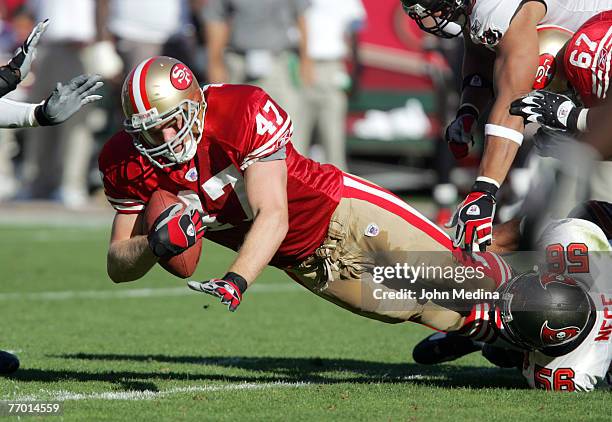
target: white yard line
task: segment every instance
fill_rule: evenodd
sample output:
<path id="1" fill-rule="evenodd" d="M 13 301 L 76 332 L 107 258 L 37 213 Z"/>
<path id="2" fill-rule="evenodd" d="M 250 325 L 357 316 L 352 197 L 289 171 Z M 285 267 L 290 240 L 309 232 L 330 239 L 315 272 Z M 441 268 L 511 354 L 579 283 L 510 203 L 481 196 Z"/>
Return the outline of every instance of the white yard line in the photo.
<path id="1" fill-rule="evenodd" d="M 193 292 L 186 286 L 182 287 L 160 288 L 121 289 L 113 290 L 96 290 L 82 291 L 76 290 L 58 291 L 36 292 L 22 292 L 0 293 L 0 301 L 30 300 L 57 301 L 77 299 L 118 299 L 141 298 L 178 296 L 197 295 L 199 292 Z M 284 284 L 278 283 L 273 284 L 266 284 L 256 285 L 249 289 L 249 293 L 273 293 L 296 292 L 306 291 L 297 285 L 289 283 Z"/>
<path id="2" fill-rule="evenodd" d="M 217 392 L 241 390 L 257 390 L 287 388 L 296 388 L 305 387 L 311 385 L 310 383 L 298 382 L 275 382 L 271 383 L 247 383 L 224 385 L 195 385 L 183 387 L 176 387 L 158 391 L 147 390 L 141 391 L 129 390 L 131 391 L 112 391 L 89 393 L 80 393 L 63 390 L 50 390 L 42 389 L 36 394 L 13 397 L 4 397 L 3 399 L 16 402 L 23 401 L 55 401 L 78 400 L 152 400 L 175 394 Z"/>

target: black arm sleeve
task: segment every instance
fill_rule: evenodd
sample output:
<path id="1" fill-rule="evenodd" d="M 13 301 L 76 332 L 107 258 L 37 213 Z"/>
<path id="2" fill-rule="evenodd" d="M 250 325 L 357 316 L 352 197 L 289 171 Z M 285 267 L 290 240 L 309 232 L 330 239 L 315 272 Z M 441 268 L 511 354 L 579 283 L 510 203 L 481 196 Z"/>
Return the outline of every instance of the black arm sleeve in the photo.
<path id="1" fill-rule="evenodd" d="M 0 67 L 0 98 L 12 91 L 16 88 L 20 81 L 18 70 L 14 69 L 8 65 Z"/>

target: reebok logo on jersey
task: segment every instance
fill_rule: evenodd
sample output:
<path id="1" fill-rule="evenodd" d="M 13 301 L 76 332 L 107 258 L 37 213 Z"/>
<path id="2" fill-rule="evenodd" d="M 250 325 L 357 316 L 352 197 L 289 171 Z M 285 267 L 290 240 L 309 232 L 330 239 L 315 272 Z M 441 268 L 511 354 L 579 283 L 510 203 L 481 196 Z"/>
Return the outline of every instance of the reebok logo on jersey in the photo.
<path id="1" fill-rule="evenodd" d="M 367 227 L 365 231 L 365 235 L 369 237 L 373 237 L 377 236 L 380 232 L 380 230 L 378 226 L 374 223 L 370 223 Z"/>
<path id="2" fill-rule="evenodd" d="M 467 209 L 466 214 L 469 215 L 480 215 L 480 209 L 478 205 L 474 204 Z"/>

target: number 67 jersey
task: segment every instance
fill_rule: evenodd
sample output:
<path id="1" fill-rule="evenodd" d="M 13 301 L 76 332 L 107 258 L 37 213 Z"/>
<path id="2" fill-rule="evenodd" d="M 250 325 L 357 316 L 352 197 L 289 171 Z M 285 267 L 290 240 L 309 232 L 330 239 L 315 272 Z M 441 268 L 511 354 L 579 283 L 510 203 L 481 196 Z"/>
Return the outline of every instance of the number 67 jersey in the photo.
<path id="1" fill-rule="evenodd" d="M 99 166 L 107 198 L 118 214 L 140 214 L 153 193 L 160 188 L 169 191 L 203 211 L 207 238 L 234 250 L 238 250 L 252 224 L 253 216 L 245 193 L 244 171 L 256 161 L 285 157 L 287 169 L 287 194 L 289 214 L 289 231 L 270 265 L 285 267 L 297 264 L 314 252 L 326 235 L 330 219 L 341 198 L 343 185 L 342 171 L 330 165 L 322 165 L 299 154 L 290 143 L 293 128 L 290 116 L 261 89 L 247 85 L 209 85 L 202 90 L 206 104 L 203 133 L 194 158 L 188 162 L 160 168 L 154 165 L 136 149 L 129 134 L 122 131 L 113 136 L 104 146 L 99 157 Z"/>
<path id="2" fill-rule="evenodd" d="M 612 54 L 612 9 L 594 16 L 582 25 L 567 44 L 563 59 L 566 77 L 571 86 L 576 90 L 585 106 L 592 107 L 601 103 L 606 97 L 610 82 L 610 78 Z"/>

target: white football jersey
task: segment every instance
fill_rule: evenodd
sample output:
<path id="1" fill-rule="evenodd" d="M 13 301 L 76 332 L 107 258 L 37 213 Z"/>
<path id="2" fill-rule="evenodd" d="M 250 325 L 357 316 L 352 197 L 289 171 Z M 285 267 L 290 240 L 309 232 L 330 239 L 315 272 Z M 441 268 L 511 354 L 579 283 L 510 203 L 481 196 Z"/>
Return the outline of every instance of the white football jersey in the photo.
<path id="1" fill-rule="evenodd" d="M 602 309 L 602 301 L 609 304 L 597 313 L 597 318 L 588 336 L 576 349 L 565 355 L 557 357 L 548 356 L 539 351 L 527 352 L 523 367 L 523 374 L 530 387 L 551 390 L 584 391 L 590 391 L 597 387 L 606 387 L 606 375 L 609 369 L 612 356 L 612 296 L 599 295 L 596 307 Z"/>
<path id="2" fill-rule="evenodd" d="M 477 44 L 481 44 L 492 49 L 500 42 L 510 25 L 511 21 L 519 7 L 524 0 L 476 0 L 470 15 L 470 33 L 472 41 Z M 612 9 L 612 0 L 531 0 L 546 3 L 547 13 L 539 25 L 553 25 L 560 26 L 574 32 L 587 20 L 599 12 Z"/>
<path id="3" fill-rule="evenodd" d="M 612 293 L 608 274 L 612 273 L 612 264 L 610 257 L 612 250 L 603 231 L 592 222 L 580 219 L 568 218 L 550 223 L 539 237 L 538 243 L 540 247 L 546 248 L 547 256 L 551 255 L 549 249 L 556 250 L 555 261 L 562 259 L 563 274 L 581 280 L 590 287 L 590 295 L 596 308 L 596 319 L 589 333 L 577 348 L 566 354 L 558 357 L 549 356 L 540 351 L 525 352 L 525 359 L 523 367 L 523 374 L 531 388 L 543 388 L 549 390 L 590 391 L 599 386 L 607 386 L 605 382 L 612 358 Z M 588 253 L 588 261 L 584 261 L 585 253 Z"/>

